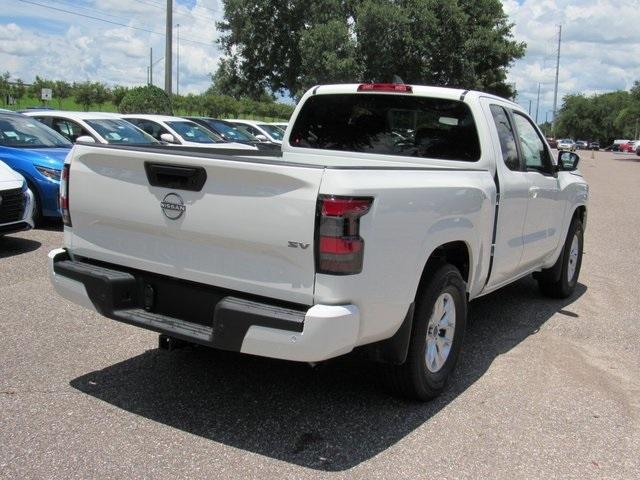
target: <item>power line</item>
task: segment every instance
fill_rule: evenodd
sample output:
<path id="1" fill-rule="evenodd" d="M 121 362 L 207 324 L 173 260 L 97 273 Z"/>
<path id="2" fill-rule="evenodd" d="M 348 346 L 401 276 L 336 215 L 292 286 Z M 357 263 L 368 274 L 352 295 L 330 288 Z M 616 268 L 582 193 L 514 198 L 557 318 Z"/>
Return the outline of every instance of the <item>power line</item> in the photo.
<path id="1" fill-rule="evenodd" d="M 63 9 L 29 0 L 18 0 L 21 2 L 42 7 L 61 12 L 86 18 L 110 24 L 144 32 L 162 36 L 165 36 L 165 34 L 141 27 L 134 26 L 90 15 Z M 208 43 L 181 37 L 182 40 L 192 43 L 212 47 L 214 43 Z"/>
<path id="2" fill-rule="evenodd" d="M 200 8 L 210 11 L 214 13 L 219 13 L 219 9 L 207 7 L 203 5 L 196 5 Z M 162 5 L 152 1 L 148 0 L 137 0 L 135 1 L 140 1 L 143 3 L 154 4 L 163 8 L 164 8 Z"/>
<path id="3" fill-rule="evenodd" d="M 189 16 L 204 19 L 210 21 L 215 21 L 215 17 L 206 16 L 194 13 L 192 10 L 182 11 L 179 9 L 175 9 L 174 14 L 175 15 L 185 16 Z M 164 11 L 166 7 L 157 3 L 151 2 L 147 0 L 135 0 L 136 2 L 147 5 L 155 7 Z"/>

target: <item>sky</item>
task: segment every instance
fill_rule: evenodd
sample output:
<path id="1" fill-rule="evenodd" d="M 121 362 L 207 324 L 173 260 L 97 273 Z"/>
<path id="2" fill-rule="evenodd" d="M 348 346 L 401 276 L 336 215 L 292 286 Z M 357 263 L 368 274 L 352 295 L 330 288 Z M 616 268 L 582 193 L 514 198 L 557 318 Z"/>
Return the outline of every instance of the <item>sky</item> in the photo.
<path id="1" fill-rule="evenodd" d="M 165 0 L 0 0 L 0 71 L 9 71 L 13 77 L 29 82 L 36 76 L 73 81 L 100 81 L 110 84 L 138 85 L 146 83 L 150 48 L 154 50 L 154 84 L 163 87 L 164 61 L 155 62 L 164 56 Z M 516 101 L 528 109 L 531 100 L 531 113 L 535 118 L 538 83 L 541 93 L 537 119 L 541 122 L 552 116 L 558 25 L 563 25 L 559 82 L 558 107 L 563 96 L 572 93 L 590 94 L 630 88 L 635 80 L 640 80 L 640 0 L 502 0 L 505 12 L 514 24 L 515 39 L 527 42 L 527 54 L 510 68 L 509 81 L 515 83 L 518 94 Z M 221 19 L 223 8 L 219 0 L 175 0 L 173 24 L 180 24 L 180 93 L 203 92 L 210 84 L 209 74 L 215 70 L 220 53 L 214 42 L 217 37 L 215 21 Z M 174 88 L 177 82 L 176 61 L 174 57 Z M 177 48 L 177 27 L 174 36 L 174 56 Z"/>

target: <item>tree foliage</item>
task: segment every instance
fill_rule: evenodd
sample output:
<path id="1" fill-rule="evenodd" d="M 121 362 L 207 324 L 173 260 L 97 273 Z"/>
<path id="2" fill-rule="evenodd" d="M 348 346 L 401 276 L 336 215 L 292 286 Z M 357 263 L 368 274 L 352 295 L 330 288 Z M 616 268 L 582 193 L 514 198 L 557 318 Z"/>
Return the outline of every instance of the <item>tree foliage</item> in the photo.
<path id="1" fill-rule="evenodd" d="M 68 82 L 62 80 L 58 80 L 53 83 L 53 97 L 58 103 L 58 108 L 62 108 L 62 102 L 66 99 L 71 97 L 74 93 L 72 85 Z"/>
<path id="2" fill-rule="evenodd" d="M 513 96 L 513 91 L 506 81 L 507 67 L 524 53 L 525 45 L 513 40 L 510 24 L 499 0 L 317 0 L 313 2 L 302 0 L 224 0 L 224 20 L 217 25 L 223 33 L 219 42 L 226 54 L 212 80 L 217 91 L 237 97 L 248 96 L 255 98 L 265 90 L 271 92 L 288 91 L 298 96 L 309 87 L 319 83 L 371 81 L 388 81 L 397 75 L 406 82 L 482 89 L 505 96 Z"/>
<path id="3" fill-rule="evenodd" d="M 87 81 L 80 83 L 74 83 L 73 85 L 74 97 L 77 103 L 83 106 L 84 110 L 87 111 L 91 106 L 96 105 L 99 107 L 110 99 L 111 93 L 109 89 L 103 84 L 99 82 L 93 82 Z"/>
<path id="4" fill-rule="evenodd" d="M 630 92 L 624 91 L 616 91 L 598 95 L 588 96 L 581 94 L 573 94 L 565 96 L 561 107 L 558 113 L 555 129 L 557 137 L 570 137 L 576 139 L 599 140 L 602 145 L 612 143 L 614 139 L 636 139 L 636 135 L 640 135 L 640 82 L 636 82 Z"/>
<path id="5" fill-rule="evenodd" d="M 119 112 L 124 113 L 166 114 L 172 115 L 172 108 L 171 99 L 164 90 L 152 85 L 137 87 L 130 89 L 123 98 L 119 106 Z"/>
<path id="6" fill-rule="evenodd" d="M 130 89 L 125 86 L 116 85 L 111 91 L 111 100 L 118 109 L 124 97 Z"/>

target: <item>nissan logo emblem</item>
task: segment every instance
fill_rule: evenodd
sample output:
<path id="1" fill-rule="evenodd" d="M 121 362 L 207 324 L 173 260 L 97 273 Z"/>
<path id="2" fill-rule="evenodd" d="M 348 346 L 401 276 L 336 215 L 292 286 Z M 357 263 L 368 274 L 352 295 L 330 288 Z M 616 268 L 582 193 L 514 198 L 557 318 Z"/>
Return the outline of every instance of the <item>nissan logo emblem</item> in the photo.
<path id="1" fill-rule="evenodd" d="M 161 208 L 163 212 L 166 217 L 172 220 L 176 220 L 180 218 L 184 213 L 186 211 L 186 207 L 183 200 L 181 196 L 175 193 L 168 193 L 164 198 L 161 203 Z"/>

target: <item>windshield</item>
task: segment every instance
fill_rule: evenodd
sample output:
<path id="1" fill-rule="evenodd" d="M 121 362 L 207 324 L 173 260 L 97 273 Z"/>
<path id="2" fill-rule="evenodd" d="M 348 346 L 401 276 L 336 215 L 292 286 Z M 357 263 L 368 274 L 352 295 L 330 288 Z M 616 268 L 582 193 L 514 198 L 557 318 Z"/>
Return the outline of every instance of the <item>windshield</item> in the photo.
<path id="1" fill-rule="evenodd" d="M 0 145 L 8 147 L 21 148 L 40 148 L 63 147 L 71 147 L 71 143 L 66 139 L 51 129 L 43 125 L 36 120 L 28 117 L 14 116 L 3 116 L 0 116 Z"/>
<path id="2" fill-rule="evenodd" d="M 116 119 L 98 119 L 96 120 L 86 120 L 86 123 L 91 127 L 110 144 L 154 144 L 159 143 L 154 138 L 140 130 L 127 121 Z"/>
<path id="3" fill-rule="evenodd" d="M 258 124 L 258 126 L 267 132 L 273 139 L 278 140 L 282 140 L 285 132 L 280 128 L 274 125 L 264 124 Z"/>
<path id="4" fill-rule="evenodd" d="M 215 134 L 209 131 L 193 122 L 187 121 L 169 121 L 165 123 L 174 130 L 186 141 L 198 143 L 220 143 L 220 141 Z"/>
<path id="5" fill-rule="evenodd" d="M 258 141 L 254 136 L 247 132 L 239 129 L 225 122 L 217 120 L 207 120 L 206 122 L 218 131 L 225 139 L 230 141 L 249 142 L 256 142 Z"/>
<path id="6" fill-rule="evenodd" d="M 290 144 L 295 147 L 429 158 L 448 160 L 477 161 L 480 157 L 480 145 L 473 116 L 468 106 L 459 101 L 406 95 L 370 94 L 330 94 L 310 97 L 303 106 L 290 134 Z"/>

